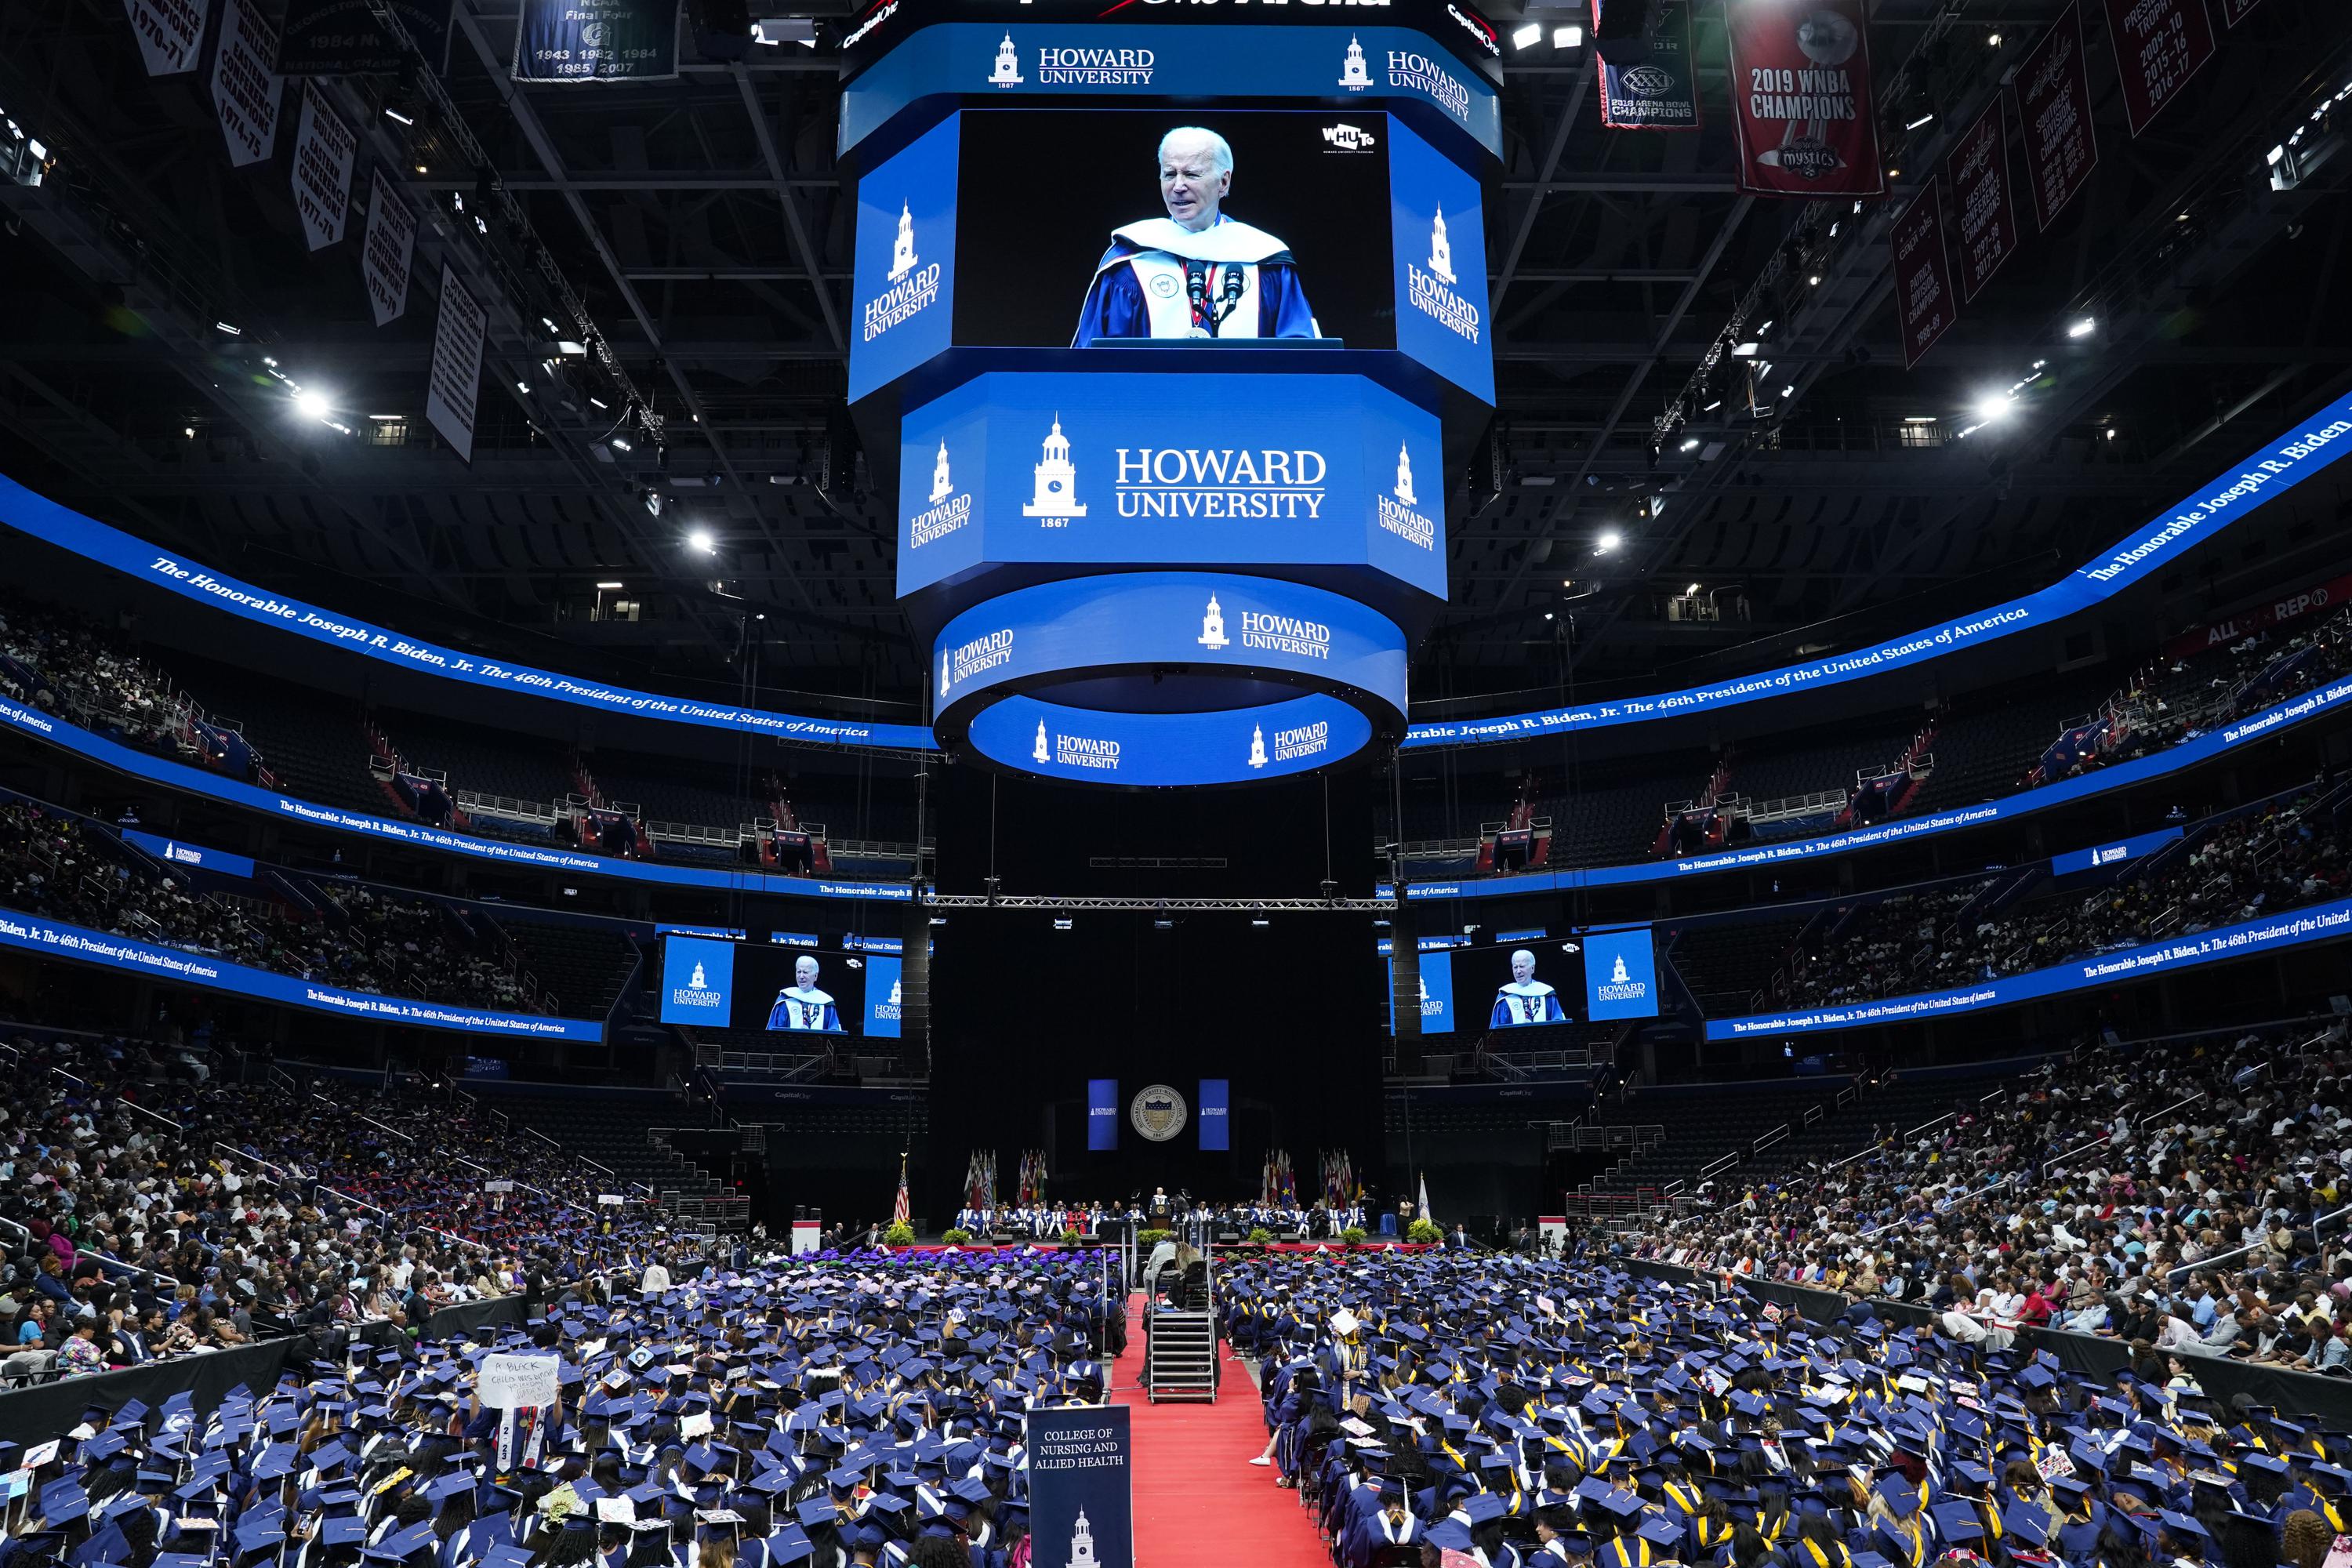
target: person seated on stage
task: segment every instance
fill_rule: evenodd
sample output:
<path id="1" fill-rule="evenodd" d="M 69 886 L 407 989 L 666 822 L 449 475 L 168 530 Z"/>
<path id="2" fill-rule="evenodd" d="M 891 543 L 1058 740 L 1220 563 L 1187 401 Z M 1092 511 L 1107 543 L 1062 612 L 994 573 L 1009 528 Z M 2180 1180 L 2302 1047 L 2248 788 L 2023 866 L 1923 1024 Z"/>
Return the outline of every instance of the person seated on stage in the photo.
<path id="1" fill-rule="evenodd" d="M 818 961 L 813 956 L 803 955 L 794 964 L 795 984 L 779 992 L 766 1027 L 771 1031 L 843 1033 L 843 1028 L 835 997 L 816 986 L 819 972 Z"/>
<path id="2" fill-rule="evenodd" d="M 1320 336 L 1288 249 L 1275 236 L 1226 216 L 1221 209 L 1234 180 L 1234 153 L 1224 138 L 1202 127 L 1179 127 L 1163 135 L 1157 153 L 1160 195 L 1168 216 L 1138 221 L 1115 230 L 1086 297 L 1073 347 L 1121 339 L 1312 338 Z"/>

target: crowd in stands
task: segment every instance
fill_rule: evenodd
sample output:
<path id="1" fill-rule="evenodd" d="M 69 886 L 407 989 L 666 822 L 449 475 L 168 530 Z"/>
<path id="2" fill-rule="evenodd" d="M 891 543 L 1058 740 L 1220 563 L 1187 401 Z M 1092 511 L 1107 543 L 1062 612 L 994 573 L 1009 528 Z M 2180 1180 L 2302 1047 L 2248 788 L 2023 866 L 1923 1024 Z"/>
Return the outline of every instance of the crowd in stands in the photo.
<path id="1" fill-rule="evenodd" d="M 179 704 L 162 671 L 119 649 L 87 620 L 10 596 L 0 597 L 0 694 L 149 750 L 173 755 L 177 750 Z"/>
<path id="2" fill-rule="evenodd" d="M 2334 1025 L 2191 1045 L 2101 1043 L 2051 1060 L 1993 1103 L 1958 1102 L 1951 1112 L 1909 1131 L 1888 1129 L 1854 1156 L 1750 1182 L 1731 1172 L 1701 1188 L 1696 1211 L 1635 1229 L 1612 1244 L 1640 1258 L 1932 1308 L 1962 1340 L 2006 1342 L 2018 1325 L 2070 1329 L 2129 1341 L 2154 1368 L 2165 1355 L 2225 1355 L 2302 1370 L 2352 1372 L 2352 1234 L 2344 1211 L 2352 1202 L 2352 1106 L 2343 1075 L 2352 1064 L 2352 1027 Z"/>
<path id="3" fill-rule="evenodd" d="M 0 1236 L 10 1251 L 0 1307 L 13 1377 L 131 1363 L 247 1342 L 265 1332 L 378 1321 L 413 1329 L 436 1308 L 524 1289 L 582 1283 L 608 1269 L 634 1271 L 662 1235 L 650 1220 L 599 1207 L 597 1181 L 581 1163 L 467 1101 L 322 1078 L 305 1085 L 211 1047 L 73 1037 L 46 1041 L 26 1036 L 0 1049 L 13 1091 L 0 1112 Z M 513 1192 L 489 1194 L 491 1180 L 511 1182 Z"/>
<path id="4" fill-rule="evenodd" d="M 350 883 L 336 885 L 328 895 L 332 910 L 304 919 L 283 906 L 249 900 L 236 906 L 193 889 L 183 876 L 132 861 L 108 836 L 76 817 L 19 799 L 0 799 L 0 905 L 75 924 L 205 953 L 327 984 L 383 994 L 528 1012 L 541 1011 L 513 963 L 462 946 L 439 905 Z"/>
<path id="5" fill-rule="evenodd" d="M 1989 884 L 1980 878 L 1889 899 L 1864 911 L 1858 930 L 1794 955 L 1780 1003 L 1810 1005 L 1963 986 L 2171 936 L 2189 934 L 2345 896 L 2352 873 L 2343 833 L 2333 819 L 2313 810 L 2315 795 L 2305 792 L 2228 818 L 2201 832 L 2189 847 L 2088 893 L 2057 895 L 1982 920 L 1963 919 L 1963 910 Z"/>

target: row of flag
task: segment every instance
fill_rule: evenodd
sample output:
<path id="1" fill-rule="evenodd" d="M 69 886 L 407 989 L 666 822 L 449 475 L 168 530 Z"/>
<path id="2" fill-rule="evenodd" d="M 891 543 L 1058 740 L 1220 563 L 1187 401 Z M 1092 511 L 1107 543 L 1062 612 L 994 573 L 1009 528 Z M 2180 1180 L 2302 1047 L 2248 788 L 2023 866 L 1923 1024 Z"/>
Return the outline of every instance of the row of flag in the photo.
<path id="1" fill-rule="evenodd" d="M 973 1210 L 992 1211 L 997 1205 L 998 1161 L 996 1150 L 974 1150 L 970 1156 L 965 1182 L 965 1206 Z"/>
<path id="2" fill-rule="evenodd" d="M 1017 1204 L 1024 1207 L 1044 1203 L 1045 1197 L 1047 1183 L 1046 1157 L 1043 1149 L 1023 1152 L 1017 1180 Z"/>

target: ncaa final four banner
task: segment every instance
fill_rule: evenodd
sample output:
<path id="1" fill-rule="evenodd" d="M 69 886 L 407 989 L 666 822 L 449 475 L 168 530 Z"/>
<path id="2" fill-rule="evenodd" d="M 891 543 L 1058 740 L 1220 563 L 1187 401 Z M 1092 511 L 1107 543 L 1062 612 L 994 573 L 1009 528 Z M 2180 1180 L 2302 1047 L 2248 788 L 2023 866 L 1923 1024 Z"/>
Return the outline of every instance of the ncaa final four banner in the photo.
<path id="1" fill-rule="evenodd" d="M 563 82 L 669 79 L 677 77 L 677 0 L 524 0 L 511 75 L 520 81 Z"/>
<path id="2" fill-rule="evenodd" d="M 1731 0 L 1726 14 L 1731 68 L 1731 96 L 1740 155 L 1740 187 L 1750 194 L 1803 197 L 1883 195 L 1885 183 L 1877 137 L 1863 0 Z"/>
<path id="3" fill-rule="evenodd" d="M 1603 125 L 1621 129 L 1696 130 L 1702 124 L 1692 51 L 1691 0 L 1654 0 L 1649 12 L 1648 57 L 1620 67 L 1596 51 Z M 1592 26 L 1598 31 L 1604 0 L 1592 0 Z"/>

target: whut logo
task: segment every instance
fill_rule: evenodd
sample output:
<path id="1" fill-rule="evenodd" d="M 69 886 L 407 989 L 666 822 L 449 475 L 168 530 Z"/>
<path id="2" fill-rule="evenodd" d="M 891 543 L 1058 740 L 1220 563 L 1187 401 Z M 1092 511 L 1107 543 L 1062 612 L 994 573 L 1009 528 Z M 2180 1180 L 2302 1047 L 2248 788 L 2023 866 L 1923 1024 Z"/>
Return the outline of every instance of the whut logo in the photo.
<path id="1" fill-rule="evenodd" d="M 1469 121 L 1470 92 L 1467 86 L 1433 59 L 1419 51 L 1391 49 L 1387 52 L 1388 86 L 1423 93 L 1465 123 Z"/>
<path id="2" fill-rule="evenodd" d="M 1157 60 L 1154 51 L 1150 48 L 1043 47 L 1038 51 L 1037 70 L 1038 86 L 1141 87 L 1150 85 Z"/>
<path id="3" fill-rule="evenodd" d="M 1331 152 L 1347 153 L 1370 151 L 1377 145 L 1377 139 L 1373 132 L 1345 122 L 1322 127 L 1322 137 Z"/>
<path id="4" fill-rule="evenodd" d="M 962 529 L 973 516 L 973 498 L 968 491 L 959 492 L 952 480 L 948 448 L 943 441 L 937 450 L 929 495 L 929 506 L 914 515 L 909 523 L 909 541 L 911 548 L 919 548 Z"/>
<path id="5" fill-rule="evenodd" d="M 1332 635 L 1328 626 L 1297 617 L 1245 610 L 1242 616 L 1242 647 L 1245 649 L 1278 653 L 1299 658 L 1329 660 Z"/>
<path id="6" fill-rule="evenodd" d="M 1434 520 L 1419 510 L 1409 457 L 1409 447 L 1401 443 L 1395 484 L 1388 494 L 1377 497 L 1377 525 L 1420 549 L 1434 552 L 1437 530 Z"/>
<path id="7" fill-rule="evenodd" d="M 956 687 L 963 686 L 982 674 L 1011 662 L 1016 633 L 1005 627 L 942 651 L 938 690 L 943 696 Z"/>
<path id="8" fill-rule="evenodd" d="M 1479 342 L 1482 325 L 1480 309 L 1474 301 L 1458 292 L 1446 226 L 1442 209 L 1435 213 L 1433 225 L 1430 254 L 1426 267 L 1408 262 L 1408 296 L 1412 306 L 1474 345 Z"/>
<path id="9" fill-rule="evenodd" d="M 1076 500 L 1076 470 L 1071 458 L 1071 444 L 1063 433 L 1057 416 L 1043 446 L 1043 457 L 1034 468 L 1034 485 L 1032 500 L 1023 506 L 1023 516 L 1037 519 L 1045 527 L 1064 527 L 1071 521 L 1087 516 L 1087 508 Z"/>
<path id="10" fill-rule="evenodd" d="M 939 264 L 919 265 L 910 205 L 902 202 L 902 211 L 893 246 L 893 259 L 887 275 L 888 288 L 865 303 L 862 313 L 863 341 L 870 342 L 937 301 L 943 271 Z"/>
<path id="11" fill-rule="evenodd" d="M 1328 464 L 1322 453 L 1315 450 L 1169 448 L 1118 448 L 1115 486 L 1118 516 L 1130 519 L 1255 519 L 1292 521 L 1318 519 L 1327 492 Z"/>

